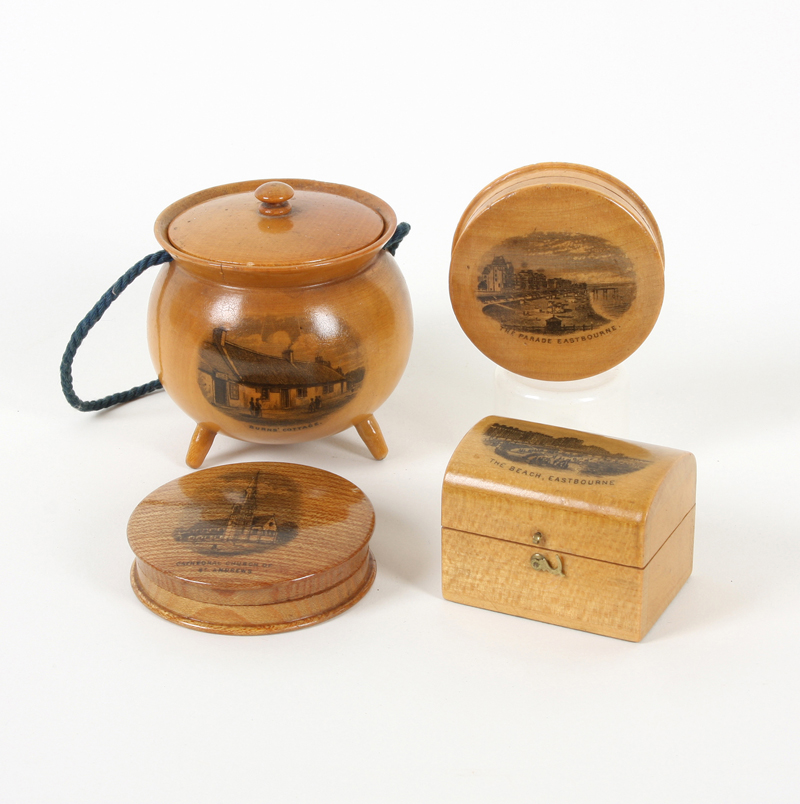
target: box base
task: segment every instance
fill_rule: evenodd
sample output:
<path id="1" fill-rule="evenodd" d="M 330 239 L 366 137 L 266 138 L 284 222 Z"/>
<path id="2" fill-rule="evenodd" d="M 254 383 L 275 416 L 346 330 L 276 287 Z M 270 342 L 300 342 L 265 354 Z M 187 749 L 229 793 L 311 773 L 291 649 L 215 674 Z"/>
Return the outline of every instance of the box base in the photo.
<path id="1" fill-rule="evenodd" d="M 301 599 L 266 605 L 218 605 L 200 602 L 179 596 L 156 584 L 137 568 L 138 560 L 134 561 L 131 571 L 131 585 L 139 600 L 156 614 L 169 621 L 194 630 L 233 635 L 260 635 L 304 628 L 332 618 L 354 605 L 368 592 L 376 576 L 376 562 L 370 550 L 367 560 L 347 579 L 324 591 Z"/>
<path id="2" fill-rule="evenodd" d="M 641 641 L 690 576 L 692 565 L 695 512 L 693 508 L 646 566 L 641 569 L 510 542 L 504 540 L 446 528 L 442 530 L 443 596 L 450 601 L 631 641 Z M 553 566 L 557 557 L 564 570 L 561 576 L 532 569 L 531 562 L 532 553 L 542 553 Z"/>

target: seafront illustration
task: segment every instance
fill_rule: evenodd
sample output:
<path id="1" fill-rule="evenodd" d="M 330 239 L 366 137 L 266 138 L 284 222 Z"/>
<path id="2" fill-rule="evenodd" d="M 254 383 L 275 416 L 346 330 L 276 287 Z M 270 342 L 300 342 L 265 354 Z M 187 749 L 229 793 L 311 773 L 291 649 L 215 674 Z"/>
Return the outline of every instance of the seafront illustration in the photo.
<path id="1" fill-rule="evenodd" d="M 607 325 L 627 312 L 636 297 L 635 276 L 632 263 L 623 250 L 604 238 L 586 234 L 535 231 L 525 236 L 506 239 L 484 255 L 480 263 L 475 291 L 484 313 L 504 327 L 524 332 L 547 333 L 568 333 L 592 330 Z"/>
<path id="2" fill-rule="evenodd" d="M 257 471 L 250 479 L 232 475 L 230 481 L 234 486 L 226 492 L 227 501 L 221 500 L 215 507 L 220 516 L 204 519 L 185 529 L 179 528 L 172 534 L 176 542 L 184 543 L 197 553 L 210 556 L 239 556 L 263 552 L 290 541 L 297 535 L 297 524 L 287 516 L 284 500 L 288 489 L 274 489 L 274 481 L 286 483 L 283 477 L 272 477 Z"/>
<path id="3" fill-rule="evenodd" d="M 515 427 L 496 423 L 489 426 L 484 433 L 483 442 L 494 450 L 495 454 L 516 463 L 561 471 L 571 471 L 582 475 L 596 477 L 617 476 L 639 471 L 652 462 L 635 458 L 619 453 L 612 453 L 602 447 L 586 444 L 583 439 L 575 437 L 554 437 L 541 432 L 525 430 Z"/>

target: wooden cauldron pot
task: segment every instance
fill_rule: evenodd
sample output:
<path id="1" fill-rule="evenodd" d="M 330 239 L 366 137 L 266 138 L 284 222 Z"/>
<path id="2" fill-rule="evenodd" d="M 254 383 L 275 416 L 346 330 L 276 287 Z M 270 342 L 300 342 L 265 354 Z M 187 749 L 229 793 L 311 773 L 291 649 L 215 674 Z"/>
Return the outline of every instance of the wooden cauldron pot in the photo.
<path id="1" fill-rule="evenodd" d="M 197 424 L 185 461 L 192 469 L 200 467 L 218 432 L 249 442 L 274 444 L 304 441 L 328 436 L 354 426 L 376 460 L 384 458 L 388 449 L 373 414 L 395 388 L 408 361 L 412 335 L 412 316 L 408 290 L 394 258 L 384 248 L 396 230 L 394 210 L 375 196 L 344 185 L 290 179 L 279 181 L 234 183 L 195 193 L 171 205 L 159 217 L 154 228 L 157 239 L 174 260 L 163 267 L 152 290 L 148 317 L 148 337 L 152 359 L 166 392 Z"/>

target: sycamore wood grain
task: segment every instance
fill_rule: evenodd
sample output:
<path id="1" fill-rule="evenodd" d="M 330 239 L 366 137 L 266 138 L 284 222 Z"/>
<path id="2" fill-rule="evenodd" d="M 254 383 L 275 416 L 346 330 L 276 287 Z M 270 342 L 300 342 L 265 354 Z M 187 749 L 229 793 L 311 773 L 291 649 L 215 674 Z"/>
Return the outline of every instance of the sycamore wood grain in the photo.
<path id="1" fill-rule="evenodd" d="M 601 436 L 542 424 L 491 416 L 479 421 L 464 437 L 450 459 L 443 484 L 442 526 L 491 536 L 528 545 L 537 532 L 542 547 L 643 568 L 692 507 L 695 499 L 696 463 L 693 455 L 686 451 Z M 540 434 L 543 440 L 574 439 L 582 442 L 582 447 L 638 462 L 640 469 L 624 474 L 596 476 L 511 460 L 487 442 L 487 431 L 496 426 L 508 429 L 508 434 Z M 556 463 L 564 457 L 553 447 L 553 459 Z"/>
<path id="2" fill-rule="evenodd" d="M 359 271 L 369 263 L 393 234 L 397 223 L 396 215 L 388 204 L 370 193 L 344 185 L 301 179 L 282 179 L 265 182 L 256 180 L 221 185 L 189 195 L 166 208 L 155 222 L 155 235 L 162 247 L 181 263 L 190 265 L 195 273 L 215 282 L 295 287 L 335 280 Z M 260 209 L 262 203 L 289 204 L 289 211 L 279 216 L 264 216 Z M 273 202 L 263 200 L 272 196 Z"/>
<path id="3" fill-rule="evenodd" d="M 641 641 L 691 574 L 694 525 L 693 508 L 647 566 L 642 569 L 521 545 L 493 538 L 442 528 L 443 596 L 451 601 L 631 641 Z M 560 560 L 564 577 L 534 570 L 531 565 L 531 555 L 541 553 L 553 564 Z"/>
<path id="4" fill-rule="evenodd" d="M 484 188 L 467 207 L 454 234 L 450 273 L 450 292 L 453 309 L 465 333 L 484 354 L 499 365 L 519 375 L 549 381 L 575 380 L 601 373 L 620 363 L 642 344 L 657 320 L 664 294 L 664 253 L 662 237 L 652 213 L 633 191 L 614 177 L 592 168 L 564 163 L 544 163 L 514 170 Z M 492 266 L 497 258 L 513 266 L 508 276 Z M 538 286 L 529 286 L 534 276 L 545 277 Z M 487 270 L 492 278 L 483 286 Z"/>
<path id="5" fill-rule="evenodd" d="M 293 179 L 269 182 L 245 182 L 213 188 L 180 200 L 163 212 L 156 224 L 156 237 L 174 259 L 162 269 L 152 290 L 148 318 L 148 335 L 151 357 L 166 392 L 197 424 L 185 459 L 191 468 L 200 468 L 218 433 L 249 442 L 279 444 L 322 438 L 355 426 L 373 457 L 381 459 L 389 452 L 373 414 L 399 383 L 410 353 L 413 325 L 410 299 L 405 282 L 393 257 L 382 249 L 396 228 L 396 217 L 388 204 L 365 192 L 344 186 Z"/>
<path id="6" fill-rule="evenodd" d="M 374 416 L 370 415 L 360 420 L 355 423 L 355 428 L 372 455 L 377 460 L 382 460 L 388 455 L 388 448 L 379 425 Z"/>
<path id="7" fill-rule="evenodd" d="M 128 525 L 128 540 L 136 557 L 131 578 L 136 595 L 157 614 L 193 628 L 230 633 L 262 633 L 300 627 L 324 620 L 354 604 L 367 590 L 375 576 L 375 562 L 368 545 L 374 526 L 374 510 L 361 490 L 337 475 L 310 467 L 281 463 L 251 463 L 211 468 L 174 480 L 151 493 L 135 508 Z"/>
<path id="8" fill-rule="evenodd" d="M 442 571 L 444 596 L 449 600 L 634 641 L 644 636 L 689 576 L 692 566 L 696 472 L 695 456 L 684 451 L 599 436 L 558 427 L 492 416 L 478 422 L 458 445 L 446 470 L 442 495 Z"/>
<path id="9" fill-rule="evenodd" d="M 200 468 L 212 446 L 217 434 L 218 428 L 213 424 L 208 422 L 204 422 L 197 425 L 191 439 L 185 460 L 186 464 L 191 468 L 196 469 Z"/>
<path id="10" fill-rule="evenodd" d="M 510 171 L 492 182 L 477 194 L 465 210 L 456 228 L 451 251 L 455 251 L 455 246 L 463 233 L 480 214 L 498 201 L 517 190 L 533 186 L 543 186 L 562 181 L 600 193 L 611 199 L 627 212 L 649 233 L 656 245 L 663 262 L 664 254 L 663 240 L 657 223 L 652 213 L 642 199 L 629 187 L 611 175 L 597 169 L 582 165 L 555 162 L 534 164 Z"/>
<path id="11" fill-rule="evenodd" d="M 262 202 L 259 206 L 259 214 L 266 216 L 282 216 L 288 214 L 291 210 L 291 204 L 290 202 L 294 195 L 294 191 L 291 186 L 283 182 L 275 181 L 271 181 L 263 184 L 258 187 L 254 193 L 257 199 Z"/>

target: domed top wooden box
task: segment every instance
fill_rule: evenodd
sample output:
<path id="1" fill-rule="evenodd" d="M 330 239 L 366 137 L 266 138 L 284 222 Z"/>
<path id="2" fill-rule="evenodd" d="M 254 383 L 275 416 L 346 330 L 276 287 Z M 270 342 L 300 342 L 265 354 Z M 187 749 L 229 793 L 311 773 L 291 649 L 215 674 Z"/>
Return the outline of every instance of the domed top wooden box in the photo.
<path id="1" fill-rule="evenodd" d="M 165 619 L 190 628 L 227 634 L 262 634 L 300 628 L 324 621 L 352 606 L 370 589 L 377 567 L 368 545 L 374 526 L 374 513 L 370 502 L 360 489 L 337 475 L 307 466 L 283 463 L 245 463 L 206 469 L 169 482 L 146 497 L 135 509 L 128 524 L 128 540 L 136 556 L 131 573 L 132 587 L 142 602 Z"/>
<path id="2" fill-rule="evenodd" d="M 692 573 L 696 487 L 696 462 L 691 452 L 627 441 L 537 423 L 492 416 L 477 423 L 458 445 L 449 463 L 443 485 L 442 506 L 442 574 L 444 598 L 452 601 L 632 641 L 641 641 Z"/>
<path id="3" fill-rule="evenodd" d="M 464 212 L 454 235 L 450 275 L 450 294 L 454 311 L 467 336 L 489 359 L 516 374 L 535 379 L 555 381 L 578 380 L 613 368 L 638 348 L 654 326 L 662 304 L 664 288 L 664 251 L 657 223 L 647 207 L 629 187 L 600 170 L 564 163 L 544 163 L 517 169 L 497 179 L 478 194 Z"/>

